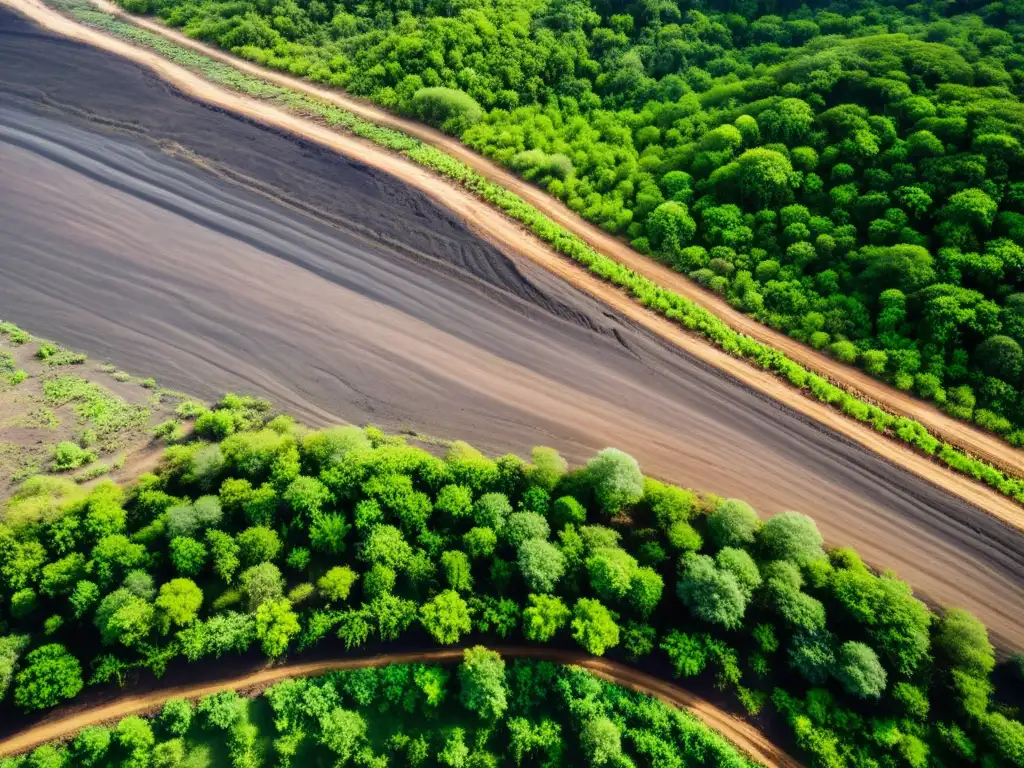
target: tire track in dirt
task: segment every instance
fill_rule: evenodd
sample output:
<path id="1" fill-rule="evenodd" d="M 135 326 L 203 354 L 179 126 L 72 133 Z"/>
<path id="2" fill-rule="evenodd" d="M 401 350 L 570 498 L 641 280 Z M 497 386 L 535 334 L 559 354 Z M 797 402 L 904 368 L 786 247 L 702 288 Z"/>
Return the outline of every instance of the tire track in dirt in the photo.
<path id="1" fill-rule="evenodd" d="M 0 741 L 0 756 L 24 753 L 44 743 L 66 739 L 88 726 L 117 721 L 127 716 L 152 714 L 171 698 L 195 699 L 221 691 L 262 688 L 285 679 L 320 675 L 333 671 L 377 667 L 398 663 L 454 663 L 462 658 L 463 648 L 447 648 L 433 651 L 386 654 L 365 658 L 295 663 L 263 669 L 254 673 L 192 685 L 167 687 L 142 694 L 124 694 L 111 703 L 65 715 L 58 708 L 45 722 Z M 674 707 L 688 710 L 752 758 L 763 765 L 785 768 L 802 768 L 802 764 L 775 745 L 749 723 L 717 707 L 706 700 L 675 685 L 620 663 L 572 651 L 521 646 L 493 646 L 503 657 L 532 659 L 580 666 L 603 679 L 655 697 Z"/>
<path id="2" fill-rule="evenodd" d="M 9 14 L 0 14 L 0 165 L 0 315 L 178 389 L 213 398 L 227 388 L 255 391 L 317 424 L 344 419 L 467 439 L 494 453 L 552 443 L 575 461 L 610 443 L 633 453 L 653 476 L 750 500 L 765 513 L 793 507 L 816 517 L 828 541 L 858 548 L 869 562 L 890 567 L 931 600 L 972 608 L 1006 648 L 1024 648 L 1018 610 L 1024 599 L 1024 542 L 1013 531 L 970 504 L 859 446 L 841 418 L 829 428 L 810 418 L 810 404 L 773 380 L 751 380 L 749 367 L 689 338 L 511 228 L 515 250 L 503 255 L 421 192 L 358 162 L 184 98 L 147 70 L 93 48 L 40 33 Z M 289 199 L 284 206 L 155 151 L 157 147 L 255 187 L 271 187 Z M 471 222 L 494 212 L 451 191 L 451 204 Z M 949 486 L 944 475 L 928 462 L 906 453 L 926 466 L 921 473 Z M 604 304 L 552 276 L 552 272 L 606 300 Z M 420 183 L 442 192 L 437 179 L 421 173 Z M 883 456 L 895 446 L 874 434 Z M 373 150 L 345 138 L 356 155 Z M 297 211 L 299 207 L 318 210 L 318 221 Z M 384 155 L 396 170 L 404 161 Z M 516 255 L 520 249 L 545 268 Z"/>

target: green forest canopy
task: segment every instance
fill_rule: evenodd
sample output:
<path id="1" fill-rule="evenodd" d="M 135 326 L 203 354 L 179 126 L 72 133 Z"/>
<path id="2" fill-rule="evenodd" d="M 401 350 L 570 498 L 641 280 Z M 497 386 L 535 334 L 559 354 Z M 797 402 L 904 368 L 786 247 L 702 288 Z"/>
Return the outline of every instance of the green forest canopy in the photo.
<path id="1" fill-rule="evenodd" d="M 186 402 L 180 412 L 195 417 L 196 441 L 168 447 L 162 468 L 125 490 L 107 481 L 86 492 L 55 478 L 30 479 L 9 504 L 0 527 L 0 693 L 23 710 L 45 709 L 78 694 L 84 684 L 118 680 L 137 666 L 162 674 L 170 660 L 215 658 L 257 647 L 273 659 L 335 637 L 348 649 L 397 640 L 448 645 L 469 639 L 575 643 L 591 654 L 667 660 L 678 676 L 708 675 L 753 715 L 767 708 L 779 713 L 812 766 L 1019 765 L 1024 758 L 1024 728 L 1011 708 L 992 699 L 995 656 L 984 626 L 964 610 L 931 611 L 891 574 L 876 575 L 850 550 L 826 550 L 812 519 L 790 511 L 762 521 L 745 502 L 703 496 L 647 478 L 629 455 L 609 448 L 575 471 L 551 448 L 535 448 L 529 464 L 511 454 L 491 461 L 464 443 L 453 443 L 444 460 L 371 428 L 342 427 L 313 433 L 284 416 L 272 417 L 264 401 L 230 395 L 211 411 Z"/>
<path id="2" fill-rule="evenodd" d="M 1024 76 L 1023 11 L 1018 2 L 769 2 L 718 0 L 703 2 L 583 0 L 380 0 L 282 0 L 121 0 L 130 11 L 154 11 L 195 37 L 215 42 L 255 61 L 335 86 L 436 124 L 548 190 L 583 216 L 702 283 L 759 320 L 944 407 L 948 412 L 1024 444 L 1024 180 L 1024 112 L 1019 99 Z"/>
<path id="3" fill-rule="evenodd" d="M 656 764 L 668 768 L 707 766 L 717 768 L 753 768 L 754 764 L 693 716 L 669 707 L 656 700 L 601 681 L 580 668 L 518 660 L 507 666 L 499 654 L 479 646 L 466 651 L 457 672 L 436 664 L 401 664 L 332 673 L 313 679 L 292 679 L 274 685 L 252 702 L 231 691 L 207 695 L 194 704 L 182 699 L 170 699 L 155 718 L 126 717 L 114 727 L 86 727 L 67 745 L 43 745 L 26 757 L 0 759 L 0 768 L 242 768 L 316 766 L 495 768 L 502 766 L 627 766 Z"/>

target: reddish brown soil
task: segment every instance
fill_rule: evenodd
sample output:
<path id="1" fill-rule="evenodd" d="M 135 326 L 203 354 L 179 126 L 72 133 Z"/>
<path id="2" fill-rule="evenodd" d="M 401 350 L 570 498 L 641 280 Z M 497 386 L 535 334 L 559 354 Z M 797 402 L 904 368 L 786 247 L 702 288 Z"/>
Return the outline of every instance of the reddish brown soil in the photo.
<path id="1" fill-rule="evenodd" d="M 1024 596 L 1024 541 L 967 499 L 1015 522 L 1020 509 L 800 397 L 778 383 L 694 340 L 555 256 L 485 206 L 403 160 L 269 107 L 214 88 L 163 60 L 66 21 L 25 0 L 11 0 L 46 23 L 138 59 L 206 100 L 302 135 L 389 171 L 410 186 L 364 165 L 185 99 L 148 71 L 83 45 L 44 36 L 7 18 L 0 33 L 0 237 L 0 309 L 17 322 L 134 371 L 152 372 L 165 385 L 211 398 L 227 388 L 257 391 L 317 423 L 340 418 L 470 440 L 489 451 L 524 450 L 533 443 L 550 443 L 577 460 L 610 443 L 629 451 L 655 476 L 753 501 L 765 514 L 792 507 L 815 516 L 830 543 L 854 546 L 873 564 L 892 568 L 931 600 L 970 607 L 988 624 L 1003 647 L 1024 648 L 1018 610 Z M 245 190 L 152 151 L 158 145 L 192 156 L 224 176 L 248 178 Z M 462 220 L 506 243 L 506 255 L 472 235 Z M 251 190 L 271 187 L 291 205 L 272 204 Z M 458 219 L 417 189 L 444 198 Z M 318 209 L 317 221 L 294 210 L 301 205 Z M 98 132 L 97 121 L 121 133 Z M 553 271 L 587 293 L 550 276 Z"/>

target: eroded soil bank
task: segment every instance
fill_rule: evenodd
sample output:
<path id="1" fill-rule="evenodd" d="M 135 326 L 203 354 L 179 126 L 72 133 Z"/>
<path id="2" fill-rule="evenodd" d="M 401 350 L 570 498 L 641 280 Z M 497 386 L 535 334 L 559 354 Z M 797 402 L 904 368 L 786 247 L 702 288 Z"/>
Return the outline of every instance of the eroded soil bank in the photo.
<path id="1" fill-rule="evenodd" d="M 6 10 L 0 13 L 0 315 L 136 373 L 155 375 L 165 385 L 211 398 L 228 389 L 258 392 L 315 423 L 343 419 L 466 439 L 491 452 L 522 451 L 536 443 L 552 444 L 576 461 L 611 443 L 629 451 L 655 476 L 749 500 L 765 513 L 791 507 L 814 515 L 830 542 L 854 546 L 871 562 L 891 568 L 931 599 L 972 608 L 1006 647 L 1024 648 L 1017 607 L 1024 601 L 1024 540 L 979 510 L 701 364 L 526 261 L 510 258 L 477 238 L 445 210 L 387 175 L 189 100 L 144 70 L 100 51 L 40 32 Z M 258 188 L 285 199 L 271 202 Z"/>

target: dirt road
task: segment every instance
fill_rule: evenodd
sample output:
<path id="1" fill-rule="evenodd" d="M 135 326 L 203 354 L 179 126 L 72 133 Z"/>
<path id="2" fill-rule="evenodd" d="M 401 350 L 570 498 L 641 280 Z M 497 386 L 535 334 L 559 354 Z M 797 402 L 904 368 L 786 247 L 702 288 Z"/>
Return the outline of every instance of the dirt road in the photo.
<path id="1" fill-rule="evenodd" d="M 388 654 L 365 658 L 290 664 L 267 668 L 254 673 L 190 686 L 168 687 L 141 695 L 127 694 L 110 703 L 66 716 L 57 709 L 51 719 L 0 742 L 0 756 L 23 753 L 41 744 L 70 737 L 87 726 L 116 721 L 127 716 L 153 712 L 170 698 L 197 698 L 221 691 L 262 687 L 287 678 L 315 676 L 332 671 L 384 666 L 392 663 L 433 662 L 455 662 L 462 658 L 462 648 L 449 648 L 431 651 Z M 658 698 L 669 705 L 690 711 L 755 760 L 766 766 L 778 766 L 782 768 L 801 768 L 801 764 L 769 741 L 753 726 L 677 686 L 619 663 L 565 650 L 527 647 L 498 647 L 493 648 L 506 658 L 527 658 L 581 666 L 601 678 Z"/>
<path id="2" fill-rule="evenodd" d="M 897 390 L 759 323 L 678 273 L 637 253 L 626 244 L 586 221 L 559 201 L 449 136 L 422 124 L 393 114 L 360 99 L 251 63 L 213 46 L 194 40 L 152 18 L 129 14 L 108 0 L 90 0 L 96 7 L 163 35 L 181 45 L 265 79 L 322 98 L 373 122 L 400 130 L 452 155 L 488 179 L 509 189 L 596 249 L 651 280 L 684 296 L 717 315 L 736 330 L 783 351 L 792 359 L 869 400 L 880 403 L 893 412 L 918 420 L 943 439 L 1018 475 L 1024 475 L 1024 453 L 992 435 L 953 418 L 929 404 Z"/>
<path id="3" fill-rule="evenodd" d="M 535 443 L 552 444 L 576 461 L 611 443 L 633 453 L 653 476 L 750 500 L 765 514 L 792 507 L 815 516 L 829 542 L 857 547 L 871 563 L 894 569 L 931 600 L 970 607 L 988 624 L 1002 647 L 1024 648 L 1018 608 L 1024 601 L 1024 540 L 981 510 L 913 475 L 796 410 L 754 391 L 696 358 L 709 350 L 667 324 L 662 328 L 608 288 L 617 313 L 548 272 L 572 267 L 559 259 L 541 269 L 531 260 L 499 252 L 425 195 L 371 168 L 182 97 L 146 70 L 92 48 L 40 33 L 10 14 L 0 14 L 0 269 L 0 314 L 134 372 L 154 375 L 167 386 L 213 398 L 226 389 L 256 391 L 317 424 L 342 419 L 467 439 L 492 452 L 523 451 Z M 255 190 L 270 188 L 288 200 L 272 203 Z M 241 182 L 230 184 L 171 153 Z M 513 232 L 508 239 L 525 250 L 531 242 Z"/>

